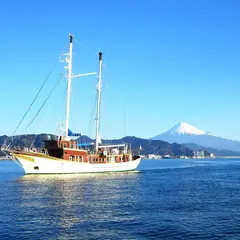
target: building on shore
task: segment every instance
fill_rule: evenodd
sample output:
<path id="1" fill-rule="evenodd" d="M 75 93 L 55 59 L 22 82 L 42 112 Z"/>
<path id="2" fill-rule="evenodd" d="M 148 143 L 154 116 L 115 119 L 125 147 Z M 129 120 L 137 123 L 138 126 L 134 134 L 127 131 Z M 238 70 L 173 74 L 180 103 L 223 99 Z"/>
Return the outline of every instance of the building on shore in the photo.
<path id="1" fill-rule="evenodd" d="M 162 157 L 163 156 L 153 154 L 149 154 L 147 157 L 150 159 L 161 159 Z"/>
<path id="2" fill-rule="evenodd" d="M 204 150 L 195 150 L 193 153 L 193 158 L 204 158 L 205 157 Z"/>

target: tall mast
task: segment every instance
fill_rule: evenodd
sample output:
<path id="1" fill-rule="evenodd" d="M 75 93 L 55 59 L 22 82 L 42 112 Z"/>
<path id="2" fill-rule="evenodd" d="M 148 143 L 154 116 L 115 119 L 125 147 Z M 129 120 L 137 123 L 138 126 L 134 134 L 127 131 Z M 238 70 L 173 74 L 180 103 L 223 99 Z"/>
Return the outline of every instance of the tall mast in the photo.
<path id="1" fill-rule="evenodd" d="M 72 43 L 73 35 L 69 34 L 70 41 L 69 46 L 69 51 L 68 55 L 66 59 L 66 61 L 68 64 L 67 68 L 68 70 L 68 77 L 67 90 L 67 94 L 66 111 L 66 116 L 65 131 L 65 135 L 67 139 L 68 137 L 69 120 L 70 102 L 71 87 L 72 71 Z"/>
<path id="2" fill-rule="evenodd" d="M 99 141 L 99 133 L 100 117 L 100 105 L 101 97 L 102 81 L 101 77 L 102 73 L 102 52 L 99 52 L 99 72 L 98 76 L 97 93 L 98 94 L 97 101 L 97 108 L 96 125 L 96 151 L 98 151 Z"/>
<path id="3" fill-rule="evenodd" d="M 95 72 L 93 72 L 81 74 L 72 74 L 72 45 L 73 35 L 69 34 L 70 41 L 69 44 L 69 52 L 61 55 L 60 60 L 62 62 L 66 62 L 67 64 L 68 65 L 64 67 L 67 69 L 67 80 L 68 78 L 67 85 L 67 94 L 66 109 L 66 113 L 65 132 L 65 136 L 68 141 L 69 137 L 68 135 L 69 123 L 70 103 L 71 87 L 71 82 L 73 78 L 81 77 L 85 76 L 94 75 L 97 73 Z M 63 55 L 63 59 L 62 57 Z"/>

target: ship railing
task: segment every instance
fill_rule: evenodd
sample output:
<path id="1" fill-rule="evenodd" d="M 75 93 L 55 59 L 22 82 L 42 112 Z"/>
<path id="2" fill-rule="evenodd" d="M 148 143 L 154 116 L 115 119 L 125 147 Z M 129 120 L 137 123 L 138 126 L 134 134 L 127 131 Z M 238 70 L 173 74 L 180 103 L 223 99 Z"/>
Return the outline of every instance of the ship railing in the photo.
<path id="1" fill-rule="evenodd" d="M 88 156 L 88 161 L 91 163 L 114 163 L 125 162 L 129 162 L 133 160 L 131 154 L 123 154 L 115 155 L 111 154 L 109 155 L 102 155 L 93 154 Z"/>

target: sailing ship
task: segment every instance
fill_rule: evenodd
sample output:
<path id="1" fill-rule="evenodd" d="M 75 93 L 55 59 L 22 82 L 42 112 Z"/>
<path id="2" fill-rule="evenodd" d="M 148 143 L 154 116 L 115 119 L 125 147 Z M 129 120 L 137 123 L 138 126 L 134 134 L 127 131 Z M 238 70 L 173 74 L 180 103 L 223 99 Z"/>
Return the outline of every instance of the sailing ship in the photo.
<path id="1" fill-rule="evenodd" d="M 76 137 L 69 133 L 69 119 L 70 105 L 71 83 L 72 78 L 77 76 L 72 74 L 72 59 L 73 35 L 69 35 L 69 51 L 66 55 L 65 61 L 68 65 L 64 67 L 67 69 L 67 89 L 66 110 L 65 131 L 55 139 L 54 138 L 45 140 L 45 147 L 40 151 L 14 150 L 6 149 L 17 161 L 24 170 L 25 174 L 52 174 L 75 173 L 88 173 L 107 172 L 126 171 L 135 170 L 139 164 L 141 159 L 140 156 L 133 154 L 126 144 L 110 145 L 104 145 L 100 143 L 99 127 L 100 119 L 100 107 L 102 84 L 102 52 L 99 52 L 99 67 L 97 89 L 97 103 L 96 126 L 96 139 L 94 145 L 88 148 L 86 148 L 78 144 Z M 91 75 L 89 74 L 82 74 L 85 75 Z"/>

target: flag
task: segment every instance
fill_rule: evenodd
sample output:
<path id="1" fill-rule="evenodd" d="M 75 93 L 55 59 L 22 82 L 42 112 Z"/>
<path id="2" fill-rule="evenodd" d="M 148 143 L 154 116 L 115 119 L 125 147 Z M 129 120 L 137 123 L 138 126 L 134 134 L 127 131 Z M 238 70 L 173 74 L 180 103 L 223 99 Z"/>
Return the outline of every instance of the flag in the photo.
<path id="1" fill-rule="evenodd" d="M 79 137 L 81 136 L 81 133 L 73 133 L 69 128 L 68 130 L 68 136 L 72 136 Z"/>

